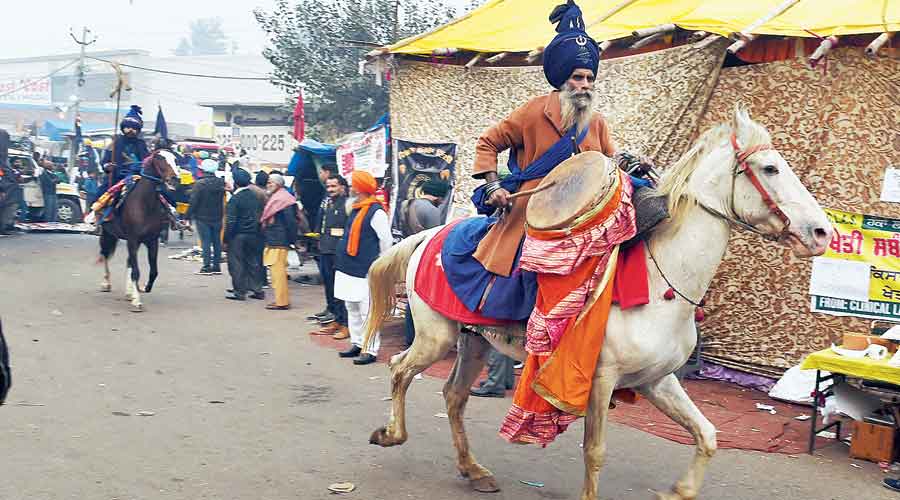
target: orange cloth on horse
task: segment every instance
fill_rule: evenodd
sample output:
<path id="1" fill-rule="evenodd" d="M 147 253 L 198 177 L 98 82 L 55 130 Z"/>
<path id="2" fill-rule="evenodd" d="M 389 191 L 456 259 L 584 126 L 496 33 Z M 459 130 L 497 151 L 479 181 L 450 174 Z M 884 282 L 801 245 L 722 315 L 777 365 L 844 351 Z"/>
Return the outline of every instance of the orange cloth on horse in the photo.
<path id="1" fill-rule="evenodd" d="M 523 443 L 549 444 L 577 418 L 586 412 L 594 375 L 600 355 L 613 295 L 619 245 L 634 237 L 636 230 L 634 207 L 631 202 L 632 186 L 624 173 L 619 173 L 620 181 L 615 191 L 597 215 L 570 231 L 549 239 L 530 229 L 524 243 L 520 267 L 538 273 L 538 299 L 527 328 L 526 350 L 529 354 L 510 410 L 501 427 L 500 434 L 509 441 Z"/>
<path id="2" fill-rule="evenodd" d="M 497 172 L 497 154 L 511 148 L 511 154 L 516 154 L 519 166 L 524 169 L 543 154 L 565 134 L 562 122 L 559 92 L 555 91 L 546 95 L 533 98 L 496 125 L 485 131 L 476 143 L 476 156 L 473 166 L 473 176 L 480 178 L 489 172 Z M 479 245 L 473 256 L 489 271 L 502 276 L 510 276 L 517 251 L 525 232 L 525 209 L 529 196 L 514 199 L 508 212 L 488 233 Z M 596 114 L 592 121 L 587 135 L 579 147 L 580 151 L 598 151 L 610 157 L 614 155 L 615 149 L 608 126 L 602 116 Z M 522 191 L 535 188 L 540 183 L 540 179 L 523 182 L 520 187 Z"/>

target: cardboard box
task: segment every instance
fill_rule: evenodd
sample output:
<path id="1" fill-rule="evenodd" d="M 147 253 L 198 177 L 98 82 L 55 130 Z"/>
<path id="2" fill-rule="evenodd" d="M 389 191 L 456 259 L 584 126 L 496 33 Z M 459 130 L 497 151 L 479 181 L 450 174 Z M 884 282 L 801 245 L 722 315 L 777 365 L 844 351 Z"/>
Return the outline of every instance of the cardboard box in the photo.
<path id="1" fill-rule="evenodd" d="M 860 421 L 854 421 L 854 430 L 849 453 L 851 457 L 876 462 L 893 462 L 895 457 L 895 441 L 896 431 L 893 426 L 878 425 Z"/>

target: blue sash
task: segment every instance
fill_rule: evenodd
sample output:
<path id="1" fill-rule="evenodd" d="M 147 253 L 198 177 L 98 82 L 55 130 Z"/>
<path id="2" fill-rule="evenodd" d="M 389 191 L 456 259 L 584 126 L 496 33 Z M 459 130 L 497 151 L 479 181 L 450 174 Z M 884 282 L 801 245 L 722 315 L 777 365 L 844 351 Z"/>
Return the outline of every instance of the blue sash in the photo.
<path id="1" fill-rule="evenodd" d="M 480 242 L 497 220 L 493 217 L 473 217 L 460 222 L 453 228 L 445 241 L 441 251 L 441 260 L 449 286 L 467 309 L 495 319 L 520 321 L 528 319 L 535 305 L 537 292 L 536 273 L 517 269 L 523 242 L 519 243 L 512 271 L 509 277 L 498 276 L 488 271 L 473 256 Z M 510 152 L 509 167 L 511 175 L 501 181 L 501 186 L 511 193 L 517 191 L 523 182 L 544 177 L 558 165 L 573 155 L 576 144 L 580 144 L 586 136 L 587 128 L 576 137 L 574 127 L 523 171 L 518 166 L 515 151 Z M 472 199 L 480 214 L 487 215 L 492 213 L 496 208 L 486 205 L 483 186 L 475 190 Z"/>
<path id="2" fill-rule="evenodd" d="M 575 154 L 575 145 L 583 142 L 590 127 L 586 127 L 576 138 L 576 127 L 573 127 L 542 155 L 534 161 L 524 170 L 519 167 L 515 150 L 510 150 L 508 165 L 511 174 L 501 180 L 501 187 L 511 193 L 515 193 L 523 182 L 541 178 L 545 176 L 563 161 Z M 476 207 L 479 214 L 484 215 L 490 215 L 497 209 L 487 204 L 485 193 L 485 185 L 483 184 L 474 190 L 471 200 Z"/>

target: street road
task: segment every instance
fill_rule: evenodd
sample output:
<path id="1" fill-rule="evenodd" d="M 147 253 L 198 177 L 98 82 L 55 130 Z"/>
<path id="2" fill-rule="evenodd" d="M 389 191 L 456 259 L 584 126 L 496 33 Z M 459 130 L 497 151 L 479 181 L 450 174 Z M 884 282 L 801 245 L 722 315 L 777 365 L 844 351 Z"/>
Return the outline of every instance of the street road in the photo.
<path id="1" fill-rule="evenodd" d="M 491 495 L 473 493 L 455 473 L 455 456 L 446 419 L 434 416 L 444 411 L 440 379 L 414 380 L 409 396 L 409 443 L 385 450 L 368 444 L 370 431 L 386 422 L 389 369 L 383 363 L 358 368 L 309 340 L 305 316 L 321 309 L 322 288 L 292 284 L 293 311 L 264 311 L 262 301 L 232 302 L 223 299 L 228 276 L 193 276 L 200 264 L 167 259 L 174 249 L 160 251 L 160 277 L 152 294 L 144 294 L 145 313 L 131 313 L 123 296 L 125 248 L 120 246 L 113 269 L 113 293 L 98 292 L 102 269 L 94 264 L 98 239 L 87 235 L 31 234 L 0 239 L 0 312 L 12 352 L 14 383 L 7 405 L 0 408 L 0 500 L 84 500 L 207 499 L 276 500 L 335 498 L 326 490 L 330 483 L 350 481 L 358 488 L 345 498 L 365 500 L 565 499 L 578 497 L 583 475 L 579 443 L 582 430 L 580 422 L 547 449 L 508 445 L 496 433 L 510 400 L 472 398 L 466 422 L 477 458 L 497 475 L 503 492 Z M 883 475 L 874 464 L 849 460 L 845 446 L 838 443 L 811 457 L 723 450 L 715 456 L 700 498 L 738 500 L 783 499 L 900 500 L 900 496 L 879 486 Z M 601 477 L 602 499 L 650 499 L 650 489 L 667 490 L 685 468 L 694 450 L 622 425 L 611 424 L 609 455 Z M 522 484 L 522 480 L 545 484 L 540 488 Z"/>

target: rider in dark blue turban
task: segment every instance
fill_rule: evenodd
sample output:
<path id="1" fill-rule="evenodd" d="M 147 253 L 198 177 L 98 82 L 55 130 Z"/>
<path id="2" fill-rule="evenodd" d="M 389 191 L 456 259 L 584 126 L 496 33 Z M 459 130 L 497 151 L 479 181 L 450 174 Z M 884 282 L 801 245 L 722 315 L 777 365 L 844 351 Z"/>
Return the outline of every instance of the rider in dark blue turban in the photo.
<path id="1" fill-rule="evenodd" d="M 543 68 L 546 79 L 555 89 L 559 89 L 572 74 L 575 69 L 588 69 L 597 75 L 600 56 L 600 51 L 597 44 L 586 32 L 581 10 L 572 0 L 568 0 L 566 4 L 559 5 L 554 9 L 549 18 L 551 23 L 558 23 L 556 28 L 557 34 L 553 40 L 545 47 L 543 54 Z"/>

